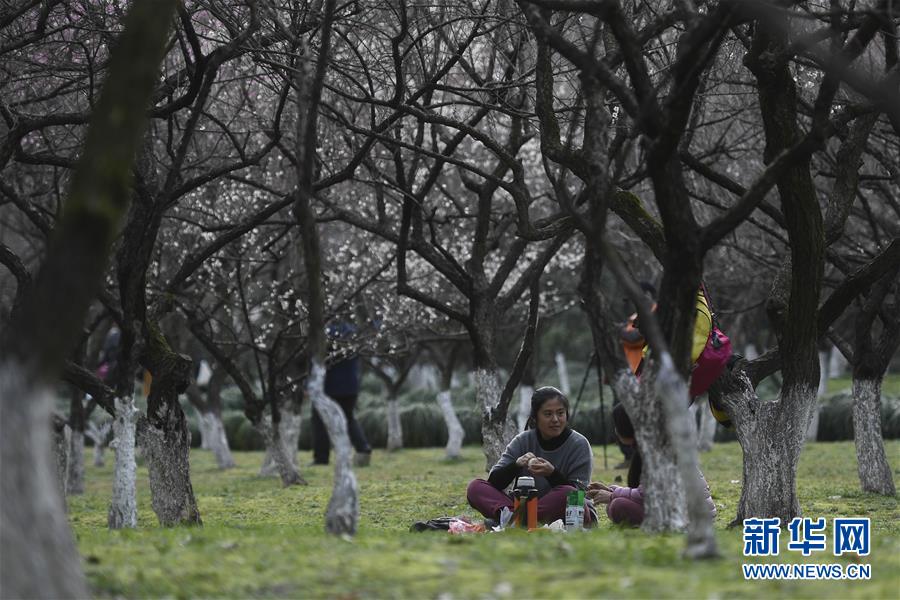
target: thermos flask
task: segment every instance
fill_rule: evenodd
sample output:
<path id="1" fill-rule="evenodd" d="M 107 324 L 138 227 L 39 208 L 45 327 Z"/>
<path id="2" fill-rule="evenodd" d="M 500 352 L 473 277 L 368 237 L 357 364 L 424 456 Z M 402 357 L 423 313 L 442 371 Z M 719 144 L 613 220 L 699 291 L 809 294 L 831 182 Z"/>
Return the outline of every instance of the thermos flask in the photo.
<path id="1" fill-rule="evenodd" d="M 538 491 L 534 483 L 534 478 L 529 476 L 522 476 L 517 478 L 514 490 L 514 527 L 526 527 L 529 531 L 537 528 L 537 519 Z"/>

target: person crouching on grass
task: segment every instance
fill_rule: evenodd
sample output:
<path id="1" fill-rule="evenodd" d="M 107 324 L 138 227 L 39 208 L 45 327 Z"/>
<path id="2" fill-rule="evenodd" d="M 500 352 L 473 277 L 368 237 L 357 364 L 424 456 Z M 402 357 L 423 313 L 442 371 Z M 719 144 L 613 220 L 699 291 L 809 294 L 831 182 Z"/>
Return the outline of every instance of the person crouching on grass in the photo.
<path id="1" fill-rule="evenodd" d="M 613 408 L 612 417 L 615 433 L 621 443 L 636 448 L 629 469 L 627 479 L 628 486 L 607 485 L 601 482 L 593 482 L 588 487 L 587 496 L 596 505 L 606 505 L 607 515 L 612 523 L 624 523 L 634 526 L 640 525 L 644 519 L 643 488 L 641 484 L 642 462 L 641 456 L 636 444 L 634 428 L 623 406 L 619 404 Z M 711 497 L 709 487 L 702 474 L 698 470 L 698 475 L 706 489 L 706 502 L 714 519 L 718 511 Z"/>
<path id="2" fill-rule="evenodd" d="M 470 505 L 485 517 L 490 525 L 499 524 L 499 517 L 504 506 L 512 512 L 514 503 L 511 494 L 503 492 L 518 476 L 533 476 L 538 490 L 538 520 L 546 524 L 565 517 L 568 493 L 577 489 L 585 490 L 592 471 L 592 453 L 590 444 L 584 436 L 568 427 L 569 401 L 559 389 L 548 386 L 535 390 L 531 399 L 531 412 L 524 431 L 516 436 L 508 445 L 499 460 L 491 469 L 487 480 L 477 478 L 468 485 L 467 498 Z M 585 500 L 584 525 L 589 526 L 597 522 L 593 504 Z"/>

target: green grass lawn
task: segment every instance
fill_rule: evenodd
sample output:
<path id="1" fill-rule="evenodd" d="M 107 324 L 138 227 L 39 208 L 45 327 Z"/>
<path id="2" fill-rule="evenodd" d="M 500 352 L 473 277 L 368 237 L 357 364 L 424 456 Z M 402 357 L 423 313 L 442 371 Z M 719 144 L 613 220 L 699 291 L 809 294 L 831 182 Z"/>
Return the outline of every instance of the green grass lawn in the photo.
<path id="1" fill-rule="evenodd" d="M 741 570 L 742 530 L 725 528 L 734 515 L 740 491 L 741 453 L 737 443 L 721 444 L 701 458 L 719 510 L 717 529 L 723 558 L 694 564 L 679 558 L 684 539 L 678 535 L 654 536 L 604 523 L 587 533 L 520 532 L 514 531 L 456 537 L 442 532 L 409 533 L 412 521 L 445 515 L 475 515 L 464 500 L 466 481 L 482 473 L 483 457 L 479 448 L 466 447 L 462 461 L 446 463 L 440 449 L 409 450 L 391 454 L 375 452 L 372 466 L 358 471 L 361 511 L 359 535 L 349 540 L 325 535 L 323 517 L 331 489 L 331 468 L 320 467 L 304 469 L 309 486 L 282 489 L 276 479 L 256 477 L 262 453 L 236 453 L 237 469 L 218 471 L 209 452 L 195 451 L 192 456 L 194 487 L 205 526 L 161 530 L 150 507 L 146 469 L 139 469 L 139 530 L 107 531 L 106 513 L 111 487 L 111 467 L 88 469 L 87 494 L 69 499 L 70 516 L 92 590 L 99 597 L 180 597 L 405 598 L 587 598 L 591 597 L 682 598 L 900 598 L 900 509 L 897 501 L 859 492 L 853 443 L 821 443 L 808 445 L 800 463 L 800 494 L 805 516 L 832 518 L 836 516 L 869 516 L 872 520 L 872 555 L 854 560 L 872 565 L 871 581 L 744 581 Z M 807 559 L 786 549 L 787 533 L 782 532 L 781 555 L 765 561 L 783 563 L 815 562 L 849 564 L 852 558 L 831 556 L 830 548 Z M 596 447 L 594 479 L 612 480 L 619 472 L 603 469 L 602 448 Z M 900 480 L 900 440 L 887 445 L 896 480 Z M 621 459 L 615 448 L 609 447 L 609 465 Z"/>

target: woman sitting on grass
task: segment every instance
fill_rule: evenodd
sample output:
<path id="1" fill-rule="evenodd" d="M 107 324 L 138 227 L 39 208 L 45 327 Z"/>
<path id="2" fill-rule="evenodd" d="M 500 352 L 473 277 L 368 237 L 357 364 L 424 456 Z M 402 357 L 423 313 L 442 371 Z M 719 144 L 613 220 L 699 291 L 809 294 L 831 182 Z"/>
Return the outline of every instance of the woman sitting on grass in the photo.
<path id="1" fill-rule="evenodd" d="M 524 431 L 511 440 L 497 464 L 492 467 L 487 480 L 475 479 L 467 487 L 467 497 L 470 505 L 487 518 L 490 525 L 497 524 L 503 507 L 512 510 L 514 505 L 511 495 L 503 491 L 519 476 L 533 476 L 538 490 L 538 520 L 546 524 L 565 517 L 567 494 L 575 489 L 585 489 L 592 471 L 592 451 L 587 438 L 568 427 L 569 405 L 567 398 L 559 389 L 547 386 L 536 390 L 531 397 L 531 412 Z M 584 522 L 586 526 L 597 522 L 593 506 L 586 500 Z"/>
<path id="2" fill-rule="evenodd" d="M 636 448 L 629 469 L 627 479 L 628 486 L 607 485 L 601 482 L 591 483 L 588 487 L 587 496 L 596 505 L 604 504 L 610 521 L 614 523 L 626 523 L 636 527 L 644 521 L 643 489 L 640 484 L 642 465 L 640 453 L 637 448 L 633 425 L 622 404 L 613 407 L 612 418 L 615 432 L 621 443 Z M 702 474 L 697 472 L 706 488 L 706 500 L 714 518 L 718 513 L 711 497 L 709 487 Z"/>

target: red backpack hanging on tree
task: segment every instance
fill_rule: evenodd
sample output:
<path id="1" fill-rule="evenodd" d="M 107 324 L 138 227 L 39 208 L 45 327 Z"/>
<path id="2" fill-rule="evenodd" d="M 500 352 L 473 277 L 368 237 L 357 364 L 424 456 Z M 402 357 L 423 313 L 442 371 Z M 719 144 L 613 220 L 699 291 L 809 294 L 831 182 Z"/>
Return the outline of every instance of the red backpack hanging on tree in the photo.
<path id="1" fill-rule="evenodd" d="M 723 371 L 732 355 L 731 340 L 719 329 L 705 285 L 702 283 L 697 293 L 696 314 L 691 353 L 692 368 L 689 380 L 689 396 L 691 401 L 706 392 L 711 385 Z M 641 358 L 637 364 L 628 356 L 629 346 L 623 335 L 623 347 L 629 360 L 629 365 L 639 378 L 644 363 Z M 729 426 L 726 414 L 711 405 L 711 410 L 718 421 Z M 643 346 L 642 355 L 646 355 L 648 348 L 641 336 L 639 343 Z M 629 326 L 634 330 L 634 324 L 630 321 Z"/>
<path id="2" fill-rule="evenodd" d="M 709 322 L 709 334 L 700 354 L 696 358 L 692 368 L 689 385 L 689 395 L 692 400 L 707 391 L 712 384 L 722 373 L 732 355 L 732 349 L 730 339 L 718 327 L 705 286 L 701 282 L 701 288 L 698 293 L 697 312 L 697 324 L 695 328 L 695 341 L 702 322 Z M 710 401 L 710 409 L 716 420 L 727 427 L 732 425 L 727 415 Z"/>

